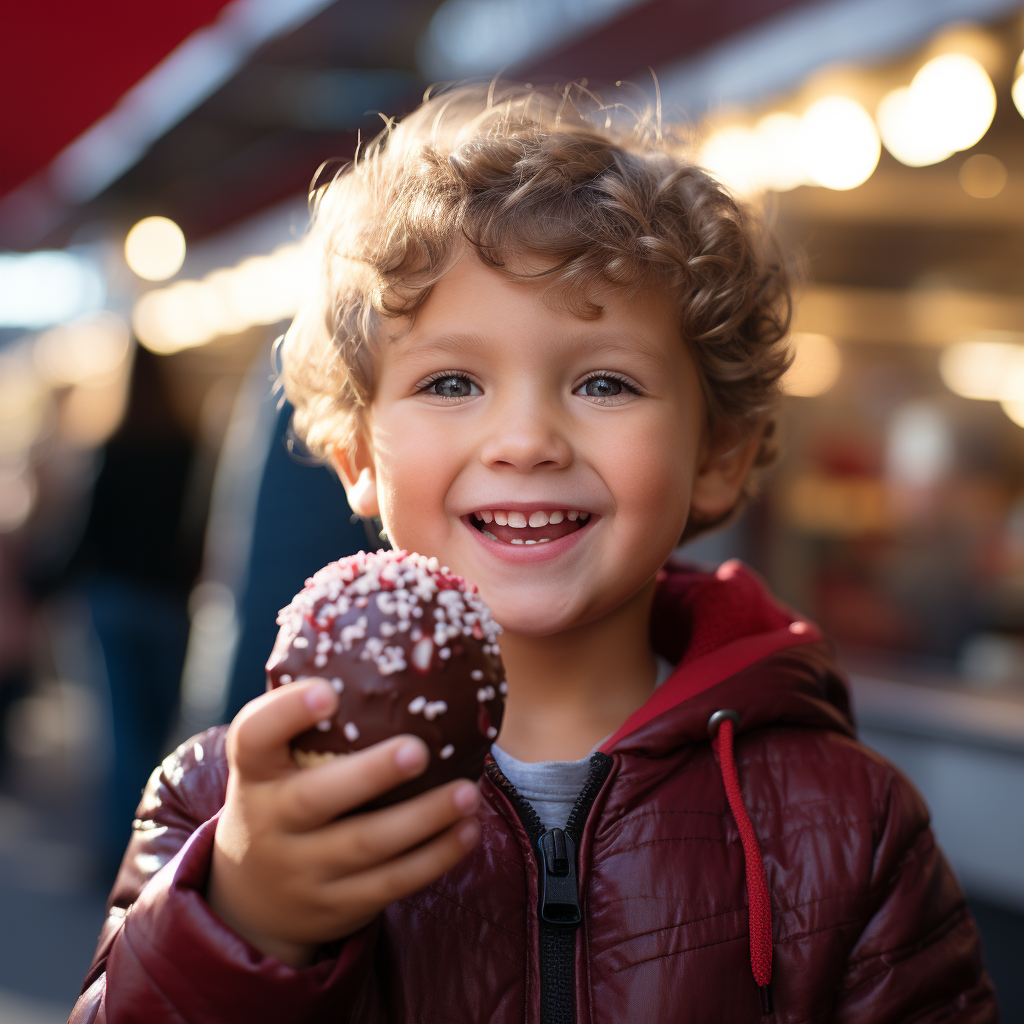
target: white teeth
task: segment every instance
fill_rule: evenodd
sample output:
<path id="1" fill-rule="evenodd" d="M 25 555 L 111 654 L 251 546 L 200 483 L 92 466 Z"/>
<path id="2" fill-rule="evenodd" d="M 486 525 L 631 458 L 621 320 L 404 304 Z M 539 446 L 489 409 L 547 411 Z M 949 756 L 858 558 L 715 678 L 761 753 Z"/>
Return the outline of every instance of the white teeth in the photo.
<path id="1" fill-rule="evenodd" d="M 551 538 L 542 538 L 537 541 L 537 543 L 546 543 L 550 542 Z"/>
<path id="2" fill-rule="evenodd" d="M 534 511 L 528 515 L 520 511 L 488 510 L 481 510 L 473 513 L 476 520 L 486 523 L 494 522 L 497 526 L 508 526 L 518 530 L 526 527 L 541 528 L 550 524 L 557 525 L 565 520 L 585 522 L 591 517 L 589 512 L 576 510 L 547 512 L 542 510 Z M 481 532 L 492 539 L 498 539 L 486 531 Z M 513 543 L 524 543 L 521 541 L 513 541 Z"/>
<path id="3" fill-rule="evenodd" d="M 517 538 L 513 538 L 510 542 L 514 545 L 524 545 L 524 540 Z"/>
<path id="4" fill-rule="evenodd" d="M 533 539 L 528 539 L 524 541 L 526 545 L 534 545 L 538 542 L 537 541 Z"/>

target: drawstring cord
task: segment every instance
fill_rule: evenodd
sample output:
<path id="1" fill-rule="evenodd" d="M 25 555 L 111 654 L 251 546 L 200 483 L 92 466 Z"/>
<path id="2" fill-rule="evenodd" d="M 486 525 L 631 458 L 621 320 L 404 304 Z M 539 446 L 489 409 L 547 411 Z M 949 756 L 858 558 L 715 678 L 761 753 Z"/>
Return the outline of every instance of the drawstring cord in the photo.
<path id="1" fill-rule="evenodd" d="M 731 710 L 723 710 L 715 713 L 710 720 L 708 728 L 712 738 L 712 746 L 717 756 L 727 799 L 740 836 L 744 854 L 748 904 L 750 955 L 752 973 L 759 990 L 762 1015 L 767 1016 L 773 1012 L 772 997 L 770 985 L 772 969 L 772 937 L 771 908 L 767 879 L 760 847 L 748 814 L 742 801 L 733 748 L 735 727 L 740 722 L 738 713 Z"/>

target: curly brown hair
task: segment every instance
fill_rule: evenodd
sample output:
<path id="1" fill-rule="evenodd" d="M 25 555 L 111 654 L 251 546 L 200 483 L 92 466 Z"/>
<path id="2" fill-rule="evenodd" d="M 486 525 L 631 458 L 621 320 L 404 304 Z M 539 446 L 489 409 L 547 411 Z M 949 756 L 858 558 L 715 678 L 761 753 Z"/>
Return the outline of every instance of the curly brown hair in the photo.
<path id="1" fill-rule="evenodd" d="M 688 140 L 679 132 L 666 133 L 656 113 L 603 104 L 581 86 L 560 91 L 494 84 L 458 86 L 432 96 L 401 122 L 393 122 L 359 155 L 323 185 L 314 180 L 311 243 L 316 246 L 321 278 L 286 333 L 280 351 L 282 384 L 294 407 L 293 430 L 315 456 L 326 457 L 335 447 L 351 445 L 374 393 L 374 349 L 382 318 L 414 317 L 439 279 L 469 247 L 486 264 L 514 279 L 548 279 L 575 315 L 592 320 L 602 315 L 594 293 L 608 284 L 632 291 L 654 284 L 669 288 L 678 301 L 680 337 L 691 349 L 705 392 L 709 428 L 715 433 L 739 438 L 761 433 L 755 468 L 769 465 L 777 455 L 776 416 L 780 379 L 791 359 L 786 341 L 792 308 L 787 265 L 763 221 L 686 156 Z M 691 523 L 684 539 L 727 519 L 732 512 L 714 522 Z M 749 481 L 740 504 L 752 491 Z"/>

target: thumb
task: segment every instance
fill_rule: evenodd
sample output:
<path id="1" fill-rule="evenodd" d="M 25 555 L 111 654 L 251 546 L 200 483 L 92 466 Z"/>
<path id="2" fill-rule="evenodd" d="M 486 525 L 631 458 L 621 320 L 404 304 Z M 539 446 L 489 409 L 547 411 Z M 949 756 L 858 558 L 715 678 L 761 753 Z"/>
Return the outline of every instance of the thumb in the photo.
<path id="1" fill-rule="evenodd" d="M 334 714 L 339 699 L 330 684 L 321 679 L 309 679 L 276 688 L 251 701 L 240 710 L 230 727 L 227 738 L 227 753 L 229 762 L 242 777 L 255 781 L 268 780 L 294 768 L 289 748 L 289 740 Z"/>

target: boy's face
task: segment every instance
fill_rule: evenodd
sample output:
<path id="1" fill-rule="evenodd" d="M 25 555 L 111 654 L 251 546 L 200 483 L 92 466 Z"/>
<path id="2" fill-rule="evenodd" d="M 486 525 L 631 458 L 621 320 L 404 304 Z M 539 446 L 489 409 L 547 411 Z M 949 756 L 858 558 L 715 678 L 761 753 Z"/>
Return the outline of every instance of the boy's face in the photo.
<path id="1" fill-rule="evenodd" d="M 604 306 L 601 318 L 588 322 L 542 298 L 543 285 L 511 281 L 467 255 L 437 284 L 409 330 L 397 329 L 380 347 L 376 392 L 367 418 L 368 445 L 354 458 L 358 469 L 369 470 L 353 504 L 365 515 L 379 511 L 394 546 L 430 555 L 477 584 L 499 623 L 509 632 L 529 636 L 548 635 L 599 619 L 624 603 L 650 581 L 681 536 L 694 500 L 712 514 L 715 500 L 732 503 L 739 485 L 724 496 L 707 451 L 704 403 L 695 365 L 679 335 L 676 313 L 668 291 L 649 289 L 633 299 L 612 288 L 594 298 Z"/>

